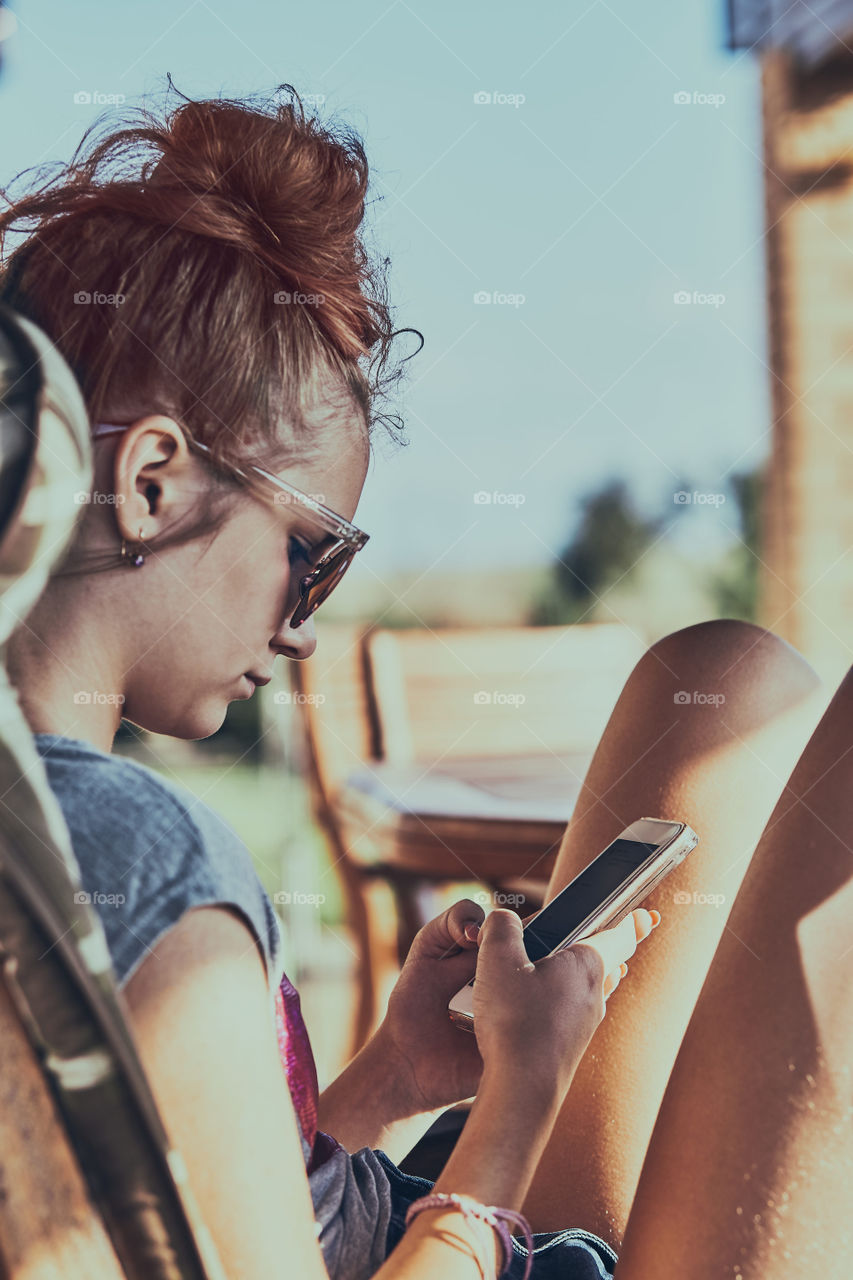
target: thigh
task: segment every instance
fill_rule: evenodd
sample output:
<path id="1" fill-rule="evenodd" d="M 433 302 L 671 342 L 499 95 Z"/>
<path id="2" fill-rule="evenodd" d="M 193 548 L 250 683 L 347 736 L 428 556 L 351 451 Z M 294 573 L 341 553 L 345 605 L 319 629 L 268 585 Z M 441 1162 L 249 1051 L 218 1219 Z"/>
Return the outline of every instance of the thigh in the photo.
<path id="1" fill-rule="evenodd" d="M 791 1275 L 841 1280 L 853 1273 L 853 1243 L 849 1223 L 850 1189 L 853 1181 L 853 786 L 853 672 L 841 686 L 798 763 L 766 827 L 742 885 L 674 1065 L 643 1168 L 619 1263 L 619 1278 L 649 1277 L 665 1256 L 668 1272 L 690 1279 L 787 1280 Z"/>
<path id="2" fill-rule="evenodd" d="M 608 1003 L 608 1011 L 582 1061 L 528 1195 L 524 1208 L 536 1231 L 577 1224 L 598 1234 L 618 1250 L 657 1111 L 680 1043 L 739 886 L 765 822 L 826 701 L 814 672 L 792 648 L 760 628 L 733 621 L 697 625 L 663 639 L 643 657 L 627 683 L 591 764 L 549 886 L 549 899 L 632 820 L 645 816 L 686 820 L 701 835 L 698 848 L 643 904 L 661 911 L 661 925 L 630 961 L 628 975 Z"/>

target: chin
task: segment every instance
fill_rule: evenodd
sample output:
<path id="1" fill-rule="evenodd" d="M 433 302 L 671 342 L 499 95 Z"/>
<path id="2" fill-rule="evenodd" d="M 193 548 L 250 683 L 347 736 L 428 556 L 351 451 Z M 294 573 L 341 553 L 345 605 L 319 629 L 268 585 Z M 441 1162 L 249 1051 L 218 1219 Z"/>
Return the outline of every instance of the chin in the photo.
<path id="1" fill-rule="evenodd" d="M 161 714 L 149 714 L 138 720 L 128 715 L 123 717 L 140 728 L 152 733 L 164 735 L 183 740 L 196 740 L 208 738 L 217 732 L 222 726 L 226 718 L 227 704 L 224 708 L 220 706 L 207 708 L 207 715 L 199 708 L 194 709 L 192 714 L 186 713 L 176 720 L 174 713 L 168 714 L 164 708 Z"/>
<path id="2" fill-rule="evenodd" d="M 225 711 L 213 713 L 205 717 L 196 714 L 188 721 L 181 724 L 180 729 L 171 730 L 173 736 L 188 740 L 195 740 L 208 738 L 217 732 L 225 722 Z"/>

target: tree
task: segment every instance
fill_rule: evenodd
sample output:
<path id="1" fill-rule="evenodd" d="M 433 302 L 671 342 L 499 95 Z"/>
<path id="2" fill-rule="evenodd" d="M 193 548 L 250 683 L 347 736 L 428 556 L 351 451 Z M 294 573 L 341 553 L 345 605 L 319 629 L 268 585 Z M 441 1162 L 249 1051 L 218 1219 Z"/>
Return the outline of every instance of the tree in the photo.
<path id="1" fill-rule="evenodd" d="M 657 536 L 663 523 L 662 519 L 646 519 L 635 511 L 623 480 L 614 480 L 583 500 L 580 519 L 575 534 L 560 554 L 553 568 L 551 584 L 531 608 L 530 621 L 534 626 L 574 622 L 583 617 L 617 580 L 630 575 L 633 567 Z"/>

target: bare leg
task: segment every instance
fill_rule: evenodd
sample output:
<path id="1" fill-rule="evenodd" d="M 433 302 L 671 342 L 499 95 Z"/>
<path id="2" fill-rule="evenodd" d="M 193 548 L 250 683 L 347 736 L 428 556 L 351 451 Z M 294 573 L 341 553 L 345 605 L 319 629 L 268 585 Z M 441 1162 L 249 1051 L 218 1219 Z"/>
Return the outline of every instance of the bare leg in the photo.
<path id="1" fill-rule="evenodd" d="M 789 1280 L 794 1277 L 846 1280 L 853 1272 L 850 1196 L 853 1179 L 853 847 L 853 671 L 842 684 L 800 760 L 770 820 L 749 867 L 678 1054 L 645 1161 L 618 1268 L 619 1280 L 647 1280 L 664 1272 L 691 1280 Z"/>
<path id="2" fill-rule="evenodd" d="M 686 820 L 700 834 L 700 846 L 643 904 L 660 910 L 663 919 L 654 939 L 640 947 L 581 1064 L 527 1198 L 525 1211 L 536 1231 L 579 1225 L 598 1234 L 618 1251 L 652 1129 L 675 1057 L 735 896 L 767 819 L 828 698 L 808 664 L 783 641 L 750 624 L 725 621 L 699 624 L 662 639 L 641 659 L 626 685 L 596 752 L 559 854 L 547 895 L 550 899 L 627 825 L 641 815 Z M 721 906 L 692 895 L 723 895 Z M 694 694 L 723 700 L 715 702 L 694 700 Z M 689 704 L 675 698 L 682 691 L 691 695 Z"/>

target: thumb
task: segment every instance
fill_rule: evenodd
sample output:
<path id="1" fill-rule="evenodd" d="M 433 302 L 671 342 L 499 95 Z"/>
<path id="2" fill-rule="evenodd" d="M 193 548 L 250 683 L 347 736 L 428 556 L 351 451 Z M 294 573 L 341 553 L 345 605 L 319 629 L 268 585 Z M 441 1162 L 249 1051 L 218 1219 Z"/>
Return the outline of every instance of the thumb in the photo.
<path id="1" fill-rule="evenodd" d="M 482 906 L 470 899 L 462 899 L 444 910 L 440 915 L 424 924 L 415 936 L 409 954 L 431 958 L 443 958 L 457 954 L 461 949 L 469 952 L 476 949 L 476 941 L 465 934 L 466 923 L 481 922 L 483 915 Z"/>
<path id="2" fill-rule="evenodd" d="M 504 908 L 497 908 L 488 913 L 479 935 L 479 952 L 477 965 L 478 973 L 508 966 L 516 969 L 533 967 L 524 947 L 523 938 L 523 926 L 519 917 L 515 912 Z"/>

